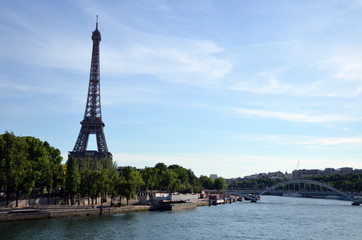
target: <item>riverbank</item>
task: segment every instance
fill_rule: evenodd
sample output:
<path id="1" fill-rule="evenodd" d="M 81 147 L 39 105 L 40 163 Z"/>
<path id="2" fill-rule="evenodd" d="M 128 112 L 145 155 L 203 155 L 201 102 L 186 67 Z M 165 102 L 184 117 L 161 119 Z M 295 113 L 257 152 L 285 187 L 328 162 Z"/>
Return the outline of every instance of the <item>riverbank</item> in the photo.
<path id="1" fill-rule="evenodd" d="M 0 222 L 18 221 L 25 220 L 44 219 L 49 218 L 53 218 L 75 216 L 103 215 L 132 212 L 149 211 L 151 206 L 147 205 L 131 205 L 133 206 L 111 207 L 103 207 L 99 206 L 94 208 L 92 207 L 82 207 L 84 206 L 76 207 L 61 207 L 57 206 L 51 207 L 49 206 L 36 208 L 4 209 L 0 210 Z"/>
<path id="2" fill-rule="evenodd" d="M 153 208 L 149 205 L 134 205 L 117 207 L 99 206 L 91 207 L 93 206 L 75 206 L 53 205 L 49 205 L 36 208 L 0 208 L 0 222 L 6 222 L 28 220 L 42 219 L 53 218 L 65 217 L 78 216 L 101 215 L 106 215 L 122 213 L 149 211 Z M 209 201 L 202 200 L 195 202 L 197 207 L 202 206 L 207 206 Z"/>

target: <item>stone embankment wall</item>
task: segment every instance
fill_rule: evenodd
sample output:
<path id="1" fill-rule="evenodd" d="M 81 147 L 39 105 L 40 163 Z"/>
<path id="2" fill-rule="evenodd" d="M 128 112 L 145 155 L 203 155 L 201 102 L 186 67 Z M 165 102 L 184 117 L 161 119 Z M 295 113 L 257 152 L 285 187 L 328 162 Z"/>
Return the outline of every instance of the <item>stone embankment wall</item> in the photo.
<path id="1" fill-rule="evenodd" d="M 47 206 L 46 208 L 30 209 L 27 211 L 20 211 L 12 210 L 9 208 L 6 209 L 4 208 L 0 210 L 0 222 L 12 221 L 27 220 L 39 219 L 60 217 L 75 216 L 101 215 L 106 215 L 118 213 L 136 212 L 143 211 L 149 211 L 151 206 L 137 205 L 132 206 L 112 207 L 84 207 L 71 207 Z"/>
<path id="2" fill-rule="evenodd" d="M 18 206 L 19 208 L 30 207 L 41 207 L 57 205 L 57 206 L 61 206 L 65 205 L 69 207 L 71 205 L 70 201 L 66 201 L 59 197 L 36 197 L 38 198 L 20 199 L 18 202 Z M 93 200 L 93 204 L 91 199 L 81 199 L 78 205 L 78 201 L 75 202 L 76 205 L 87 206 L 97 205 L 101 203 L 101 198 L 98 198 Z M 5 207 L 14 208 L 15 208 L 17 202 L 13 199 L 11 199 L 8 206 L 6 206 L 6 198 L 0 198 L 0 209 Z M 139 200 L 137 199 L 133 199 L 129 201 L 129 205 L 139 204 Z M 122 204 L 126 204 L 126 200 L 127 199 L 123 198 L 121 200 Z M 119 198 L 116 198 L 112 200 L 117 203 L 119 202 Z M 111 201 L 111 199 L 107 199 L 107 201 Z"/>

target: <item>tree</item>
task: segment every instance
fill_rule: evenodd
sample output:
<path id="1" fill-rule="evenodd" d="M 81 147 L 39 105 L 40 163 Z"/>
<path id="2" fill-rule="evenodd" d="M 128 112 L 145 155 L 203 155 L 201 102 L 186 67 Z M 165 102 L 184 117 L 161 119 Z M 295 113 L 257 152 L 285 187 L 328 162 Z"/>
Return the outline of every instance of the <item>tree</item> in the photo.
<path id="1" fill-rule="evenodd" d="M 0 188 L 5 190 L 7 198 L 7 204 L 8 206 L 10 197 L 15 195 L 16 199 L 16 207 L 18 204 L 18 200 L 22 197 L 28 197 L 30 193 L 36 190 L 42 193 L 46 189 L 50 196 L 54 183 L 54 177 L 59 171 L 61 174 L 61 160 L 60 151 L 50 146 L 48 142 L 43 142 L 36 138 L 32 137 L 16 137 L 13 133 L 5 132 L 6 134 L 0 135 Z"/>
<path id="2" fill-rule="evenodd" d="M 225 179 L 221 177 L 217 177 L 219 178 L 216 178 L 214 184 L 214 188 L 217 190 L 223 190 L 227 189 L 227 184 Z"/>
<path id="3" fill-rule="evenodd" d="M 177 180 L 177 174 L 173 171 L 169 169 L 166 169 L 166 170 L 162 172 L 161 177 L 160 185 L 161 185 L 163 189 L 169 191 L 169 192 L 173 192 L 181 188 L 181 182 L 178 178 Z"/>
<path id="4" fill-rule="evenodd" d="M 148 167 L 144 167 L 146 168 L 142 171 L 141 175 L 144 182 L 144 189 L 148 190 L 152 190 L 157 189 L 157 188 L 159 185 L 159 177 L 155 168 Z"/>
<path id="5" fill-rule="evenodd" d="M 5 141 L 2 134 L 1 136 L 0 134 L 0 191 L 1 191 L 5 188 L 6 178 L 6 166 L 5 162 L 6 162 L 5 158 L 6 150 L 5 145 Z"/>
<path id="6" fill-rule="evenodd" d="M 14 168 L 15 168 L 13 159 L 14 159 L 15 146 L 16 138 L 13 133 L 5 132 L 6 133 L 1 136 L 0 159 L 0 174 L 1 179 L 0 181 L 6 194 L 7 201 L 6 202 L 6 206 L 8 206 L 11 194 L 13 194 L 15 190 L 14 184 L 13 182 Z"/>
<path id="7" fill-rule="evenodd" d="M 214 179 L 212 179 L 206 176 L 202 175 L 201 175 L 199 179 L 202 187 L 205 189 L 210 189 L 208 190 L 214 189 Z"/>
<path id="8" fill-rule="evenodd" d="M 32 164 L 27 157 L 27 151 L 28 147 L 26 143 L 23 138 L 18 138 L 16 142 L 15 146 L 17 150 L 13 160 L 16 167 L 10 172 L 13 172 L 13 178 L 12 176 L 13 182 L 15 188 L 16 200 L 16 207 L 18 207 L 18 202 L 21 194 L 27 197 L 30 194 L 34 187 L 37 179 L 34 177 L 32 169 Z"/>
<path id="9" fill-rule="evenodd" d="M 67 169 L 65 183 L 65 189 L 68 196 L 71 202 L 71 205 L 74 205 L 75 201 L 75 197 L 77 193 L 79 193 L 80 182 L 81 180 L 77 164 L 77 160 L 74 158 L 70 157 L 68 160 L 67 165 Z"/>
<path id="10" fill-rule="evenodd" d="M 43 142 L 36 138 L 32 137 L 24 137 L 24 138 L 28 145 L 28 158 L 31 163 L 32 170 L 32 174 L 35 179 L 35 188 L 42 194 L 46 189 L 50 189 L 53 183 L 52 170 L 48 153 L 46 148 L 43 144 Z"/>
<path id="11" fill-rule="evenodd" d="M 193 193 L 197 192 L 201 192 L 203 189 L 201 185 L 199 180 L 191 169 L 188 170 L 189 186 L 188 184 L 189 189 L 187 189 L 188 192 Z"/>
<path id="12" fill-rule="evenodd" d="M 53 147 L 47 142 L 45 141 L 43 144 L 44 147 L 48 156 L 49 162 L 49 166 L 46 170 L 50 171 L 47 175 L 49 180 L 46 185 L 46 187 L 48 194 L 48 205 L 50 202 L 50 197 L 53 191 L 59 192 L 62 186 L 64 186 L 65 175 L 64 168 L 63 168 L 61 163 L 63 159 L 61 156 L 61 154 L 60 150 Z"/>
<path id="13" fill-rule="evenodd" d="M 116 181 L 118 174 L 116 167 L 111 158 L 103 157 L 105 158 L 94 158 L 91 157 L 87 158 L 75 158 L 80 180 L 79 187 L 77 194 L 79 195 L 78 199 L 85 198 L 91 199 L 93 205 L 96 199 L 96 204 L 100 196 L 103 203 L 108 196 L 115 196 L 116 188 Z M 70 164 L 69 159 L 67 164 Z"/>
<path id="14" fill-rule="evenodd" d="M 137 192 L 137 188 L 138 190 L 144 183 L 143 181 L 140 173 L 136 168 L 128 166 L 124 168 L 122 173 L 120 174 L 119 181 L 119 192 L 122 196 L 126 197 L 127 202 L 127 206 L 129 204 L 129 200 L 134 198 Z"/>
<path id="15" fill-rule="evenodd" d="M 91 174 L 92 174 L 91 170 L 87 168 L 88 169 L 81 169 L 79 173 L 80 177 L 79 191 L 82 198 L 87 198 L 89 203 L 89 199 L 92 198 L 92 205 L 93 203 L 93 197 L 91 193 L 92 183 Z"/>
<path id="16" fill-rule="evenodd" d="M 182 192 L 186 192 L 186 188 L 190 188 L 189 177 L 189 173 L 187 169 L 175 164 L 170 166 L 167 168 L 171 170 L 176 174 L 176 179 L 177 177 L 178 181 L 175 181 L 174 184 L 175 190 Z"/>
<path id="17" fill-rule="evenodd" d="M 162 172 L 163 170 L 164 172 L 167 168 L 167 165 L 166 165 L 163 163 L 157 163 L 154 168 Z"/>
<path id="18" fill-rule="evenodd" d="M 118 196 L 118 188 L 117 183 L 119 178 L 119 174 L 117 170 L 115 169 L 111 170 L 107 170 L 107 175 L 108 175 L 106 179 L 107 179 L 107 183 L 106 183 L 108 187 L 107 186 L 107 191 L 105 194 L 111 197 L 111 205 L 114 197 Z"/>
<path id="19" fill-rule="evenodd" d="M 2 140 L 1 139 L 0 155 L 1 153 L 0 159 L 2 159 L 0 163 L 1 181 L 4 187 L 7 198 L 7 204 L 8 206 L 11 195 L 15 194 L 16 200 L 16 207 L 18 207 L 18 201 L 22 194 L 23 195 L 28 196 L 33 189 L 36 180 L 32 174 L 32 167 L 27 155 L 28 146 L 24 138 L 17 137 L 12 133 L 7 132 L 1 136 Z"/>

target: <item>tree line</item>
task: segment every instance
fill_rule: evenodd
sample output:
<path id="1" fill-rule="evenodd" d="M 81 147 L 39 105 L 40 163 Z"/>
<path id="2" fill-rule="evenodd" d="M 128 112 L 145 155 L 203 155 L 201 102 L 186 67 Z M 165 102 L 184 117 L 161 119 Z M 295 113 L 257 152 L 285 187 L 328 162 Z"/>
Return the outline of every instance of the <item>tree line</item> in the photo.
<path id="1" fill-rule="evenodd" d="M 233 180 L 229 181 L 228 187 L 230 188 L 228 189 L 265 189 L 271 187 L 276 184 L 282 181 L 284 181 L 287 179 L 281 179 L 261 178 L 257 178 L 255 179 L 249 179 Z"/>
<path id="2" fill-rule="evenodd" d="M 34 137 L 20 137 L 6 131 L 0 138 L 0 192 L 4 193 L 8 206 L 10 199 L 15 199 L 17 207 L 19 199 L 26 199 L 32 194 L 48 194 L 48 196 L 58 196 L 70 204 L 80 204 L 81 199 L 86 199 L 93 204 L 97 202 L 99 198 L 103 201 L 108 198 L 123 196 L 128 201 L 136 196 L 138 190 L 147 190 L 188 193 L 195 193 L 200 192 L 204 189 L 214 189 L 223 190 L 227 188 L 226 180 L 222 178 L 212 179 L 206 176 L 196 177 L 192 170 L 175 164 L 167 166 L 163 163 L 158 163 L 153 167 L 146 167 L 140 170 L 130 166 L 118 169 L 115 163 L 109 158 L 96 159 L 91 157 L 79 159 L 75 157 L 69 157 L 66 164 L 62 164 L 62 158 L 59 150 L 51 146 L 48 142 L 44 142 Z"/>
<path id="3" fill-rule="evenodd" d="M 62 158 L 59 150 L 49 145 L 49 142 L 43 142 L 36 138 L 32 137 L 18 137 L 11 133 L 7 132 L 0 136 L 0 190 L 4 191 L 6 196 L 7 206 L 11 197 L 15 196 L 16 202 L 16 206 L 18 206 L 18 201 L 20 197 L 27 197 L 33 192 L 43 193 L 46 191 L 49 195 L 60 190 L 64 184 L 65 170 L 61 164 Z"/>
<path id="4" fill-rule="evenodd" d="M 341 191 L 346 192 L 362 192 L 362 174 L 349 174 L 347 175 L 329 175 L 317 176 L 309 178 L 309 179 L 321 182 L 331 186 Z"/>
<path id="5" fill-rule="evenodd" d="M 344 192 L 362 192 L 362 174 L 351 174 L 347 175 L 323 175 L 306 178 L 307 179 L 316 181 L 324 183 L 337 189 Z M 257 178 L 259 179 L 254 179 L 250 180 L 248 179 L 234 180 L 230 181 L 228 185 L 229 189 L 264 189 L 269 188 L 275 185 L 280 182 L 288 180 L 286 179 Z"/>

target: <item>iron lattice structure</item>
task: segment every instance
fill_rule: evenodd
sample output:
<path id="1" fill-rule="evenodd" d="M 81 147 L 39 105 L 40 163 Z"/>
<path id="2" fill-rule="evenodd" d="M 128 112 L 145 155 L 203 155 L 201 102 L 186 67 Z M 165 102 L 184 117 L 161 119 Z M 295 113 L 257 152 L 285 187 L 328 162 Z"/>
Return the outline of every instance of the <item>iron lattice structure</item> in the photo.
<path id="1" fill-rule="evenodd" d="M 69 152 L 69 156 L 78 157 L 78 158 L 87 157 L 95 157 L 97 158 L 108 157 L 112 158 L 112 154 L 108 150 L 105 137 L 104 130 L 105 125 L 102 120 L 101 106 L 100 87 L 100 60 L 99 47 L 101 39 L 101 35 L 98 29 L 98 18 L 96 24 L 96 29 L 93 31 L 92 36 L 93 45 L 91 62 L 89 84 L 86 106 L 83 121 L 81 121 L 81 128 L 77 140 L 73 149 L 73 151 Z M 96 134 L 97 151 L 88 151 L 87 149 L 89 137 L 90 134 Z"/>

